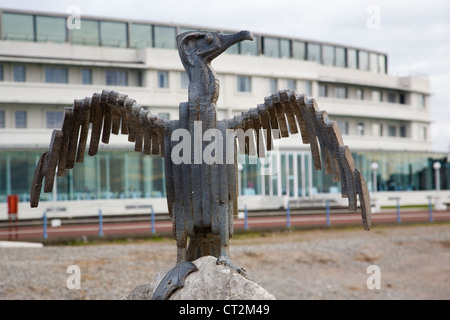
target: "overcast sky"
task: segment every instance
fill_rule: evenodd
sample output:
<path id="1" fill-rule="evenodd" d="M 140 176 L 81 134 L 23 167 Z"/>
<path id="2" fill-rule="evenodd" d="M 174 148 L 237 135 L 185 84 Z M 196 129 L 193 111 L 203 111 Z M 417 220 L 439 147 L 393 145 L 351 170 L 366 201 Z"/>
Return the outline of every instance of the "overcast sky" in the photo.
<path id="1" fill-rule="evenodd" d="M 74 5 L 80 8 L 81 16 L 87 15 L 144 20 L 159 22 L 169 22 L 235 30 L 246 30 L 277 35 L 283 35 L 356 46 L 388 53 L 388 66 L 390 74 L 425 74 L 429 76 L 432 91 L 431 106 L 433 150 L 438 151 L 450 152 L 450 1 L 446 0 L 387 0 L 378 1 L 374 0 L 311 0 L 307 1 L 289 0 L 161 0 L 111 0 L 107 1 L 91 0 L 87 1 L 63 0 L 0 0 L 0 8 L 23 9 L 51 12 L 66 13 L 69 6 Z"/>

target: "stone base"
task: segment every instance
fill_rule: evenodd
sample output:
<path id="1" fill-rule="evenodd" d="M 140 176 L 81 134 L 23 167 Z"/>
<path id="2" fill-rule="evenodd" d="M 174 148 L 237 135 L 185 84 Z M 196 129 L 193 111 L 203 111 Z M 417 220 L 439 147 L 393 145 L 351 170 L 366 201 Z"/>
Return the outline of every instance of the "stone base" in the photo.
<path id="1" fill-rule="evenodd" d="M 188 275 L 186 279 L 184 287 L 174 292 L 169 298 L 169 300 L 275 300 L 275 297 L 253 281 L 247 279 L 228 267 L 216 264 L 217 258 L 210 256 L 204 256 L 192 262 L 197 266 L 198 270 Z M 131 292 L 122 298 L 124 300 L 150 300 L 159 283 L 167 272 L 161 272 L 157 274 L 152 282 L 138 286 Z"/>

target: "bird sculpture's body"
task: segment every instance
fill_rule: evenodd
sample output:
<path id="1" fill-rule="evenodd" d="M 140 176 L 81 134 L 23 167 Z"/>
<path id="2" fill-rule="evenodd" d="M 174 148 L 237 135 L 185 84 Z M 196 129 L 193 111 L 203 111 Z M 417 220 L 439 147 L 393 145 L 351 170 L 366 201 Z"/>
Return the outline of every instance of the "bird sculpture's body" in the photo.
<path id="1" fill-rule="evenodd" d="M 51 192 L 55 174 L 64 175 L 66 169 L 72 169 L 75 162 L 83 162 L 90 123 L 92 130 L 88 155 L 96 155 L 100 140 L 108 144 L 110 134 L 127 134 L 129 142 L 135 142 L 135 150 L 164 157 L 167 201 L 177 245 L 177 264 L 161 282 L 154 295 L 154 299 L 166 299 L 176 289 L 183 285 L 185 277 L 197 268 L 191 262 L 202 256 L 211 255 L 218 258 L 218 263 L 228 265 L 245 276 L 244 270 L 234 265 L 228 255 L 228 244 L 233 232 L 233 218 L 237 213 L 237 147 L 235 134 L 230 141 L 230 130 L 254 130 L 256 141 L 256 151 L 250 141 L 239 140 L 239 150 L 244 153 L 265 157 L 266 150 L 272 150 L 274 138 L 281 138 L 273 132 L 280 132 L 282 138 L 300 132 L 304 143 L 310 144 L 315 169 L 321 169 L 321 151 L 327 174 L 332 174 L 336 181 L 341 181 L 342 197 L 348 197 L 350 210 L 356 210 L 358 195 L 362 213 L 363 223 L 366 230 L 370 229 L 370 199 L 363 177 L 355 167 L 349 148 L 344 145 L 336 123 L 330 120 L 325 111 L 319 110 L 314 100 L 289 90 L 281 91 L 265 99 L 264 103 L 230 119 L 216 120 L 216 104 L 219 93 L 219 84 L 210 62 L 236 42 L 254 39 L 251 33 L 244 31 L 231 35 L 210 32 L 192 31 L 177 36 L 179 54 L 190 81 L 188 95 L 188 102 L 180 103 L 179 120 L 168 121 L 154 116 L 126 95 L 111 91 L 103 91 L 83 100 L 75 100 L 73 107 L 66 108 L 61 130 L 54 130 L 49 151 L 44 153 L 39 160 L 32 184 L 30 201 L 32 207 L 37 207 L 44 178 L 44 192 Z M 193 148 L 181 148 L 189 145 Z"/>

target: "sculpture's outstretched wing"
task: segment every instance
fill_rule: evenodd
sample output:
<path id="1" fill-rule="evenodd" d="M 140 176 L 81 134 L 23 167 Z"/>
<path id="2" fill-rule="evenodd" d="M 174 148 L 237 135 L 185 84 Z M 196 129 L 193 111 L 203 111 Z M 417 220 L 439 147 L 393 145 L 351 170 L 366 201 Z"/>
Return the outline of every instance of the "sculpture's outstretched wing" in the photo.
<path id="1" fill-rule="evenodd" d="M 55 173 L 59 176 L 65 175 L 67 169 L 72 169 L 75 162 L 83 162 L 90 125 L 92 123 L 92 129 L 88 154 L 93 157 L 97 152 L 100 140 L 104 143 L 109 143 L 110 134 L 128 134 L 128 141 L 135 142 L 135 151 L 143 151 L 144 154 L 164 156 L 164 127 L 168 121 L 163 119 L 159 119 L 126 95 L 113 91 L 103 90 L 101 94 L 96 92 L 92 97 L 74 101 L 74 106 L 65 109 L 61 130 L 53 131 L 49 150 L 41 155 L 36 168 L 32 183 L 30 198 L 31 207 L 38 206 L 42 186 L 44 182 L 44 192 L 52 192 Z"/>
<path id="2" fill-rule="evenodd" d="M 231 119 L 225 120 L 229 129 L 242 129 L 247 133 L 247 129 L 256 129 L 249 131 L 256 135 L 257 148 L 253 148 L 246 143 L 240 143 L 240 152 L 256 156 L 256 150 L 259 157 L 264 157 L 266 150 L 272 150 L 273 138 L 277 139 L 280 136 L 273 136 L 273 132 L 279 132 L 283 138 L 293 134 L 300 133 L 304 144 L 310 144 L 314 166 L 315 170 L 320 170 L 322 166 L 320 150 L 322 154 L 326 174 L 332 174 L 335 181 L 341 181 L 341 189 L 342 197 L 348 198 L 350 211 L 357 211 L 357 194 L 359 198 L 364 228 L 369 231 L 371 222 L 371 209 L 370 198 L 364 178 L 355 166 L 350 150 L 344 143 L 336 122 L 330 120 L 326 111 L 319 110 L 315 100 L 306 98 L 306 96 L 289 90 L 284 90 L 265 98 L 265 103 L 240 114 Z"/>

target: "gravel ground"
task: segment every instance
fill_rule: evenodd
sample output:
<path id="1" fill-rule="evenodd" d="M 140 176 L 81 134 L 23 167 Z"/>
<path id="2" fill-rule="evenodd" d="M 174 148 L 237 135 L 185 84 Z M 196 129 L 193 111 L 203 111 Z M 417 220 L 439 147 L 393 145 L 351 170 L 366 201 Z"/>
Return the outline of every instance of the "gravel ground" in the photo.
<path id="1" fill-rule="evenodd" d="M 279 299 L 450 299 L 450 223 L 434 224 L 427 225 L 374 226 L 369 233 L 358 228 L 302 230 L 279 233 L 268 233 L 256 235 L 236 236 L 231 245 L 231 257 L 236 264 L 244 267 L 250 277 Z M 140 284 L 150 282 L 159 271 L 171 268 L 175 264 L 176 248 L 174 240 L 131 240 L 127 243 L 71 246 L 46 246 L 42 248 L 0 248 L 0 299 L 119 299 Z M 69 290 L 66 282 L 71 274 L 66 272 L 69 265 L 77 265 L 81 272 L 81 288 Z M 367 279 L 376 275 L 366 271 L 371 264 L 379 267 L 380 289 L 368 289 Z"/>

